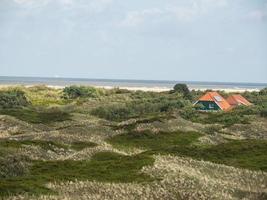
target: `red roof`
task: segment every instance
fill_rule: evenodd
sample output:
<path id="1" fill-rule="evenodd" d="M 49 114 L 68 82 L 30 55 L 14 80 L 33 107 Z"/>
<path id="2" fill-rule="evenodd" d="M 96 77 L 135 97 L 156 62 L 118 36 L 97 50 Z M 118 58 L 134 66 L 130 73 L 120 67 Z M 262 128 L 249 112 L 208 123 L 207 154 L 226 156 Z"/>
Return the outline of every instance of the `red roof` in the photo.
<path id="1" fill-rule="evenodd" d="M 218 92 L 207 92 L 206 94 L 201 97 L 200 97 L 198 101 L 212 101 L 216 103 L 222 110 L 228 110 L 232 107 L 231 106 Z"/>
<path id="2" fill-rule="evenodd" d="M 247 106 L 252 105 L 249 101 L 242 96 L 238 94 L 234 95 L 232 95 L 227 98 L 227 102 L 232 106 L 243 105 Z"/>

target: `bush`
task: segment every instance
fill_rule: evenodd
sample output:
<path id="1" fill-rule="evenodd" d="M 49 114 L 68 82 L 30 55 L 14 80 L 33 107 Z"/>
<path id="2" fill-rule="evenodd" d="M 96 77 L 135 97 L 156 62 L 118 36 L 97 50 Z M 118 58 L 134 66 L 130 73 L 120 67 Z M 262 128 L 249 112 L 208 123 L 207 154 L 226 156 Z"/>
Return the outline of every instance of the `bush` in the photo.
<path id="1" fill-rule="evenodd" d="M 180 84 L 176 84 L 173 89 L 174 89 L 174 92 L 177 92 L 183 94 L 184 98 L 190 99 L 191 101 L 192 97 L 190 91 L 187 85 L 186 84 L 182 84 L 178 83 Z"/>
<path id="2" fill-rule="evenodd" d="M 63 91 L 63 97 L 67 99 L 74 99 L 82 97 L 91 97 L 95 98 L 99 96 L 100 94 L 99 90 L 96 90 L 98 89 L 92 87 L 78 86 L 68 86 L 70 87 L 65 87 Z"/>
<path id="3" fill-rule="evenodd" d="M 262 95 L 263 95 L 267 96 L 267 87 L 265 88 L 261 90 L 260 90 L 259 94 Z"/>
<path id="4" fill-rule="evenodd" d="M 132 118 L 146 115 L 151 114 L 165 112 L 169 112 L 175 109 L 178 109 L 184 107 L 185 103 L 183 101 L 179 100 L 168 100 L 164 99 L 166 100 L 162 100 L 140 101 L 136 101 L 124 104 L 118 104 L 106 106 L 102 106 L 92 110 L 91 114 L 92 114 L 101 118 L 108 119 L 106 120 L 119 121 L 126 120 Z"/>
<path id="5" fill-rule="evenodd" d="M 265 117 L 266 119 L 267 115 L 267 107 L 265 108 L 263 108 L 260 112 L 261 117 Z"/>
<path id="6" fill-rule="evenodd" d="M 196 120 L 198 117 L 198 113 L 195 109 L 195 108 L 191 106 L 188 106 L 186 107 L 180 111 L 180 114 L 182 118 L 193 121 L 197 121 Z"/>
<path id="7" fill-rule="evenodd" d="M 121 121 L 121 120 L 129 118 L 132 114 L 132 110 L 124 105 L 123 106 L 119 105 L 113 105 L 111 106 L 102 107 L 95 108 L 97 109 L 92 110 L 91 114 L 98 116 L 98 117 L 113 121 Z"/>
<path id="8" fill-rule="evenodd" d="M 26 97 L 24 92 L 20 90 L 16 89 L 12 89 L 14 90 L 0 91 L 0 108 L 10 108 L 21 107 L 29 105 L 30 103 Z"/>

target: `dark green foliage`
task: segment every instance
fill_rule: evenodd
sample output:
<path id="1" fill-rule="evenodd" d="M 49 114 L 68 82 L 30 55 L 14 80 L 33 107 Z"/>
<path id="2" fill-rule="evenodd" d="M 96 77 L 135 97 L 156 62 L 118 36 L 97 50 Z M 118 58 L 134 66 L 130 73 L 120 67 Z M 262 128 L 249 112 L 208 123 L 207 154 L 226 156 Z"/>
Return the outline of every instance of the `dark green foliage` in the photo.
<path id="1" fill-rule="evenodd" d="M 20 90 L 16 89 L 12 89 L 14 90 L 0 91 L 0 109 L 3 108 L 13 108 L 26 106 L 30 104 L 26 97 L 24 92 Z"/>
<path id="2" fill-rule="evenodd" d="M 186 107 L 183 108 L 185 109 L 180 110 L 180 113 L 181 117 L 182 117 L 187 120 L 196 121 L 199 117 L 199 113 L 197 112 L 195 107 L 190 106 L 186 106 Z"/>
<path id="3" fill-rule="evenodd" d="M 175 118 L 171 115 L 153 115 L 149 116 L 145 117 L 147 118 L 139 119 L 135 120 L 133 123 L 129 123 L 121 125 L 112 125 L 111 127 L 115 130 L 121 130 L 123 129 L 127 131 L 131 131 L 135 129 L 137 125 L 141 124 L 157 122 L 163 122 L 165 120 L 171 119 Z"/>
<path id="4" fill-rule="evenodd" d="M 264 88 L 261 90 L 260 90 L 259 94 L 262 96 L 267 96 L 267 87 L 265 88 Z"/>
<path id="5" fill-rule="evenodd" d="M 244 92 L 242 95 L 246 98 L 252 103 L 257 106 L 264 106 L 267 102 L 267 95 L 265 91 L 267 89 L 264 89 L 259 92 L 253 91 L 255 92 Z"/>
<path id="6" fill-rule="evenodd" d="M 193 142 L 197 140 L 202 134 L 195 132 L 183 132 L 179 131 L 175 132 L 168 132 L 152 133 L 152 132 L 148 130 L 140 132 L 132 131 L 126 134 L 121 134 L 109 139 L 108 141 L 112 144 L 118 147 L 122 147 L 124 146 L 129 147 L 133 147 L 149 149 L 157 149 L 168 148 L 172 146 L 177 146 L 175 145 L 184 146 L 189 145 Z"/>
<path id="7" fill-rule="evenodd" d="M 47 124 L 53 122 L 59 122 L 63 121 L 70 120 L 70 114 L 62 111 L 60 109 L 54 108 L 46 110 L 40 111 L 35 110 L 37 109 L 29 108 L 25 108 L 23 109 L 0 109 L 0 114 L 5 115 L 9 115 L 17 118 L 24 121 L 32 123 L 42 123 Z"/>
<path id="8" fill-rule="evenodd" d="M 44 149 L 47 150 L 54 150 L 55 146 L 57 148 L 61 148 L 66 149 L 69 147 L 66 145 L 62 144 L 51 141 L 33 140 L 0 140 L 0 146 L 3 148 L 19 148 L 23 146 L 24 145 L 32 145 L 39 146 Z"/>
<path id="9" fill-rule="evenodd" d="M 227 143 L 223 143 L 218 145 L 213 146 L 202 146 L 193 144 L 202 134 L 194 132 L 176 132 L 166 133 L 162 132 L 158 133 L 153 133 L 149 131 L 145 131 L 139 132 L 131 131 L 124 134 L 118 135 L 108 140 L 111 144 L 119 148 L 128 148 L 134 147 L 147 149 L 146 155 L 159 154 L 171 154 L 181 156 L 191 157 L 196 159 L 209 161 L 221 164 L 224 164 L 236 167 L 245 168 L 255 170 L 260 170 L 267 171 L 267 141 L 255 140 L 231 140 Z M 211 131 L 218 131 L 217 127 Z"/>
<path id="10" fill-rule="evenodd" d="M 168 112 L 173 111 L 173 110 L 182 108 L 186 104 L 185 101 L 177 99 L 169 99 L 162 98 L 158 99 L 150 99 L 146 101 L 135 101 L 123 104 L 117 104 L 106 106 L 102 106 L 92 110 L 91 114 L 92 114 L 101 118 L 114 121 L 121 121 L 126 120 L 132 118 L 143 116 L 160 113 Z"/>
<path id="11" fill-rule="evenodd" d="M 189 89 L 187 85 L 185 84 L 184 84 L 179 83 L 175 85 L 173 89 L 174 92 L 177 92 L 183 94 L 184 97 L 191 100 L 192 98 L 192 96 Z"/>
<path id="12" fill-rule="evenodd" d="M 0 157 L 1 155 L 1 150 L 5 148 L 6 149 L 17 149 L 23 146 L 24 145 L 31 145 L 38 146 L 46 150 L 49 150 L 54 151 L 55 148 L 59 148 L 66 149 L 70 148 L 78 151 L 84 149 L 84 148 L 93 147 L 97 146 L 97 144 L 90 142 L 77 141 L 70 143 L 61 143 L 52 141 L 34 140 L 0 140 Z"/>
<path id="13" fill-rule="evenodd" d="M 33 161 L 33 166 L 29 169 L 29 173 L 22 176 L 11 178 L 2 179 L 0 182 L 0 196 L 6 196 L 12 194 L 26 193 L 33 194 L 42 194 L 52 193 L 54 192 L 45 187 L 45 184 L 49 182 L 72 180 L 70 181 L 81 180 L 94 180 L 104 182 L 145 182 L 154 180 L 149 176 L 140 172 L 142 167 L 154 164 L 154 159 L 149 156 L 144 155 L 126 156 L 109 152 L 101 152 L 94 155 L 90 161 L 74 161 L 70 160 L 58 161 Z"/>
<path id="14" fill-rule="evenodd" d="M 224 125 L 226 127 L 228 127 L 235 124 L 249 124 L 250 122 L 250 117 L 247 115 L 237 114 L 239 113 L 233 112 L 218 112 L 216 113 L 208 113 L 204 118 L 200 118 L 196 121 L 206 124 L 214 124 L 216 123 Z"/>
<path id="15" fill-rule="evenodd" d="M 180 146 L 176 146 L 167 148 L 168 149 L 153 150 L 153 153 L 160 153 L 173 154 L 181 156 L 191 157 L 200 160 L 204 160 L 236 167 L 257 170 L 267 171 L 267 153 L 266 155 L 267 147 L 267 141 L 255 140 L 232 140 L 232 141 L 214 146 L 207 147 L 193 146 L 188 146 L 184 147 Z"/>
<path id="16" fill-rule="evenodd" d="M 196 110 L 196 109 L 189 106 L 184 109 L 180 111 L 181 116 L 185 119 L 193 122 L 205 124 L 221 124 L 225 126 L 226 127 L 228 127 L 235 124 L 249 124 L 251 120 L 251 115 L 252 115 L 258 112 L 256 107 L 238 107 L 230 111 L 226 112 L 221 111 L 219 112 L 200 112 Z"/>
<path id="17" fill-rule="evenodd" d="M 267 115 L 267 107 L 265 107 L 261 109 L 260 114 L 261 117 L 265 117 L 266 119 Z"/>
<path id="18" fill-rule="evenodd" d="M 90 97 L 95 98 L 99 96 L 99 92 L 96 88 L 92 87 L 80 86 L 68 86 L 70 87 L 65 87 L 63 91 L 63 97 L 67 99 L 73 99 L 85 97 Z"/>
<path id="19" fill-rule="evenodd" d="M 92 147 L 98 146 L 97 145 L 97 144 L 92 142 L 88 142 L 76 141 L 77 142 L 72 142 L 71 144 L 71 148 L 75 150 L 79 151 L 85 148 Z"/>

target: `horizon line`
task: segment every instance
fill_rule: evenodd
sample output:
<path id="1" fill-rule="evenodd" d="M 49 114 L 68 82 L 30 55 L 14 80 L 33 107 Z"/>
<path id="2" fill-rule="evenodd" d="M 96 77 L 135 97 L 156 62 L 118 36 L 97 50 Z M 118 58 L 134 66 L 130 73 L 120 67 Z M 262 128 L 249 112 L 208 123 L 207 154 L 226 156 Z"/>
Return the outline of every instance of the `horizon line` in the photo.
<path id="1" fill-rule="evenodd" d="M 260 84 L 264 85 L 265 83 L 267 86 L 267 82 L 236 82 L 212 81 L 202 81 L 184 80 L 175 80 L 171 79 L 169 80 L 163 79 L 159 80 L 155 79 L 130 79 L 112 78 L 85 78 L 79 77 L 81 78 L 75 77 L 66 77 L 60 76 L 56 77 L 48 76 L 23 76 L 17 75 L 13 76 L 4 75 L 0 75 L 1 78 L 9 78 L 7 77 L 14 78 L 34 78 L 39 79 L 37 78 L 44 79 L 65 79 L 82 80 L 86 80 L 105 81 L 117 81 L 128 82 L 126 81 L 135 82 L 141 81 L 148 82 L 152 82 L 171 83 L 208 83 L 227 84 Z"/>

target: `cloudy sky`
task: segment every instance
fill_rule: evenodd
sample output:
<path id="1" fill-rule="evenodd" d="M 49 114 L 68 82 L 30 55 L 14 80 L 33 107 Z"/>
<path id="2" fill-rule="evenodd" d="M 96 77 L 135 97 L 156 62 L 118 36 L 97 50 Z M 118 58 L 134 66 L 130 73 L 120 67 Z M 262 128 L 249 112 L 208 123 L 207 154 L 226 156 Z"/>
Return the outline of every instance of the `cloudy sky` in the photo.
<path id="1" fill-rule="evenodd" d="M 205 81 L 258 82 L 267 82 L 267 0 L 0 0 L 0 75 L 19 76 L 25 76 L 103 78 L 135 79 Z"/>

